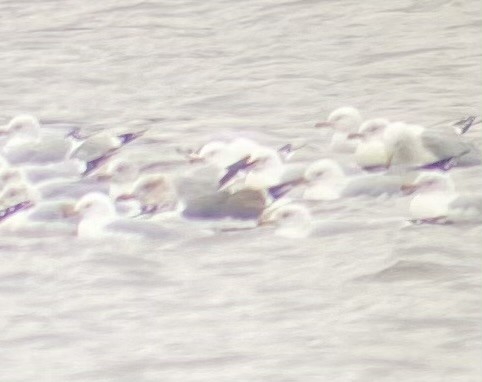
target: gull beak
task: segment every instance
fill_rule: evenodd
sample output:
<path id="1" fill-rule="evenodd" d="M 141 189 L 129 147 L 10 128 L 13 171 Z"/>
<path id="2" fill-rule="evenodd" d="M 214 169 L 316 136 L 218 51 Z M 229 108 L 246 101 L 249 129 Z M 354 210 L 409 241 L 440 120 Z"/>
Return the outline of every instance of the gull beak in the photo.
<path id="1" fill-rule="evenodd" d="M 259 219 L 257 223 L 257 226 L 263 227 L 264 226 L 271 226 L 275 225 L 275 222 L 271 219 L 270 218 L 268 214 L 268 216 L 264 216 L 262 215 Z"/>
<path id="2" fill-rule="evenodd" d="M 335 124 L 333 122 L 327 121 L 324 121 L 316 123 L 314 127 L 319 128 L 335 128 Z"/>
<path id="3" fill-rule="evenodd" d="M 201 157 L 198 153 L 194 152 L 192 153 L 188 153 L 187 156 L 189 163 L 197 163 L 204 162 L 205 160 L 205 158 Z"/>
<path id="4" fill-rule="evenodd" d="M 420 188 L 419 185 L 413 184 L 405 184 L 401 186 L 401 190 L 404 195 L 410 195 L 414 193 Z"/>
<path id="5" fill-rule="evenodd" d="M 119 196 L 118 196 L 115 201 L 118 202 L 127 201 L 131 200 L 136 199 L 136 198 L 135 194 L 123 194 Z"/>
<path id="6" fill-rule="evenodd" d="M 348 133 L 347 139 L 351 139 L 349 140 L 356 139 L 362 139 L 364 136 L 364 134 L 358 133 L 350 133 L 349 135 Z"/>
<path id="7" fill-rule="evenodd" d="M 106 174 L 101 174 L 96 177 L 96 180 L 99 181 L 103 182 L 108 181 L 112 179 L 112 175 Z"/>
<path id="8" fill-rule="evenodd" d="M 65 204 L 61 206 L 61 211 L 62 215 L 64 218 L 68 218 L 76 216 L 80 213 L 79 212 L 74 204 Z"/>

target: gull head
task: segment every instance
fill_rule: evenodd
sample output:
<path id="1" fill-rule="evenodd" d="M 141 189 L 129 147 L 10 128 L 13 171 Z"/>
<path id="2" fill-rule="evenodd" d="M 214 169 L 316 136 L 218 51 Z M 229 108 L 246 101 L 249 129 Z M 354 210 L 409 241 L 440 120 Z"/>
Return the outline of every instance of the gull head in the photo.
<path id="1" fill-rule="evenodd" d="M 157 211 L 160 209 L 171 209 L 177 203 L 177 195 L 174 186 L 169 178 L 163 174 L 155 174 L 151 175 L 148 175 L 141 178 L 136 182 L 131 193 L 119 196 L 118 200 L 125 200 L 134 199 L 138 200 L 141 204 L 143 211 Z"/>
<path id="2" fill-rule="evenodd" d="M 107 175 L 110 176 L 110 180 L 114 183 L 124 183 L 131 182 L 135 181 L 138 177 L 140 172 L 138 166 L 130 161 L 119 159 L 114 159 L 108 164 L 107 169 Z"/>
<path id="3" fill-rule="evenodd" d="M 275 225 L 275 234 L 281 236 L 292 238 L 302 238 L 307 236 L 311 233 L 312 225 L 312 219 L 310 211 L 304 206 L 300 204 L 287 204 L 272 210 L 267 210 L 262 216 L 258 224 L 261 225 Z"/>
<path id="4" fill-rule="evenodd" d="M 337 131 L 348 133 L 356 132 L 361 124 L 363 119 L 359 110 L 353 107 L 349 106 L 344 106 L 336 109 L 330 113 L 326 121 L 317 124 L 316 127 L 326 127 L 331 128 Z"/>
<path id="5" fill-rule="evenodd" d="M 191 153 L 188 156 L 190 162 L 206 162 L 211 164 L 215 164 L 218 160 L 224 153 L 227 147 L 226 143 L 222 141 L 211 141 L 202 146 L 197 152 Z"/>
<path id="6" fill-rule="evenodd" d="M 22 142 L 27 141 L 29 142 L 38 140 L 40 137 L 40 124 L 38 120 L 33 116 L 24 114 L 14 117 L 7 125 L 5 131 L 9 138 L 9 142 L 15 141 L 16 142 Z"/>
<path id="7" fill-rule="evenodd" d="M 97 192 L 93 192 L 87 194 L 80 198 L 68 215 L 76 215 L 80 216 L 77 228 L 77 235 L 79 238 L 92 239 L 102 237 L 104 233 L 104 227 L 113 222 L 117 216 L 114 204 L 109 197 L 105 194 Z"/>
<path id="8" fill-rule="evenodd" d="M 278 152 L 269 148 L 263 148 L 258 149 L 251 154 L 247 163 L 249 168 L 249 172 L 259 172 L 267 170 L 271 170 L 284 165 Z"/>
<path id="9" fill-rule="evenodd" d="M 108 195 L 102 193 L 94 192 L 85 195 L 79 199 L 74 208 L 74 212 L 79 215 L 84 219 L 93 219 L 104 220 L 113 219 L 116 214 L 115 207 Z"/>
<path id="10" fill-rule="evenodd" d="M 402 190 L 405 194 L 420 193 L 455 193 L 455 187 L 453 182 L 449 174 L 430 171 L 432 172 L 424 172 L 419 175 L 412 184 L 406 184 L 402 186 Z"/>
<path id="11" fill-rule="evenodd" d="M 309 183 L 324 181 L 330 181 L 342 179 L 346 176 L 345 175 L 340 165 L 335 161 L 331 159 L 321 159 L 309 165 L 305 171 L 304 176 L 305 180 Z"/>
<path id="12" fill-rule="evenodd" d="M 364 141 L 378 138 L 382 138 L 385 131 L 390 122 L 386 119 L 381 118 L 372 119 L 368 120 L 361 124 L 358 130 L 358 133 L 349 134 L 349 138 L 358 138 Z"/>
<path id="13" fill-rule="evenodd" d="M 249 157 L 246 170 L 247 170 L 245 185 L 255 189 L 263 189 L 280 183 L 284 168 L 283 162 L 278 152 L 269 148 L 260 148 L 254 152 Z"/>
<path id="14" fill-rule="evenodd" d="M 400 149 L 407 146 L 410 146 L 413 141 L 414 134 L 417 130 L 417 126 L 408 124 L 403 122 L 396 122 L 390 124 L 384 131 L 383 135 L 383 139 L 387 148 L 393 150 Z"/>

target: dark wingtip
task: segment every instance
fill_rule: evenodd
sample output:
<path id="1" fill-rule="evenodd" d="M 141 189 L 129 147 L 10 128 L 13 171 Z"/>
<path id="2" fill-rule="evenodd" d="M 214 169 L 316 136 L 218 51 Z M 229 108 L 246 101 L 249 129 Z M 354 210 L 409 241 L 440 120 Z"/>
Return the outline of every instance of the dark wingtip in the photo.
<path id="1" fill-rule="evenodd" d="M 456 157 L 453 157 L 445 159 L 436 162 L 421 166 L 415 168 L 415 170 L 434 170 L 447 171 L 456 166 L 457 162 L 457 158 Z M 466 154 L 468 152 L 464 152 L 462 155 Z"/>
<path id="2" fill-rule="evenodd" d="M 121 145 L 124 145 L 131 142 L 136 139 L 142 136 L 147 130 L 145 130 L 138 132 L 134 133 L 130 133 L 122 134 L 117 136 L 120 140 L 121 141 Z"/>
<path id="3" fill-rule="evenodd" d="M 68 133 L 67 132 L 66 137 L 70 137 L 76 140 L 80 140 L 79 141 L 84 139 L 81 134 L 80 135 L 81 129 L 78 127 L 76 127 Z"/>
<path id="4" fill-rule="evenodd" d="M 460 130 L 460 134 L 462 135 L 466 133 L 474 124 L 477 124 L 481 122 L 481 121 L 474 123 L 475 122 L 476 116 L 470 116 L 466 118 L 459 121 L 454 124 L 454 126 L 461 126 Z"/>
<path id="5" fill-rule="evenodd" d="M 249 167 L 251 163 L 249 162 L 250 156 L 247 156 L 236 162 L 232 164 L 226 168 L 227 171 L 225 175 L 220 179 L 219 184 L 219 188 L 223 187 L 224 185 L 232 179 L 241 171 Z"/>
<path id="6" fill-rule="evenodd" d="M 28 209 L 34 206 L 34 202 L 28 200 L 27 201 L 23 201 L 21 202 L 8 207 L 2 210 L 0 210 L 0 222 L 20 211 Z"/>
<path id="7" fill-rule="evenodd" d="M 304 179 L 303 178 L 299 178 L 294 180 L 288 181 L 272 187 L 268 188 L 268 193 L 274 200 L 278 199 L 282 197 L 292 190 L 295 187 L 303 183 Z"/>
<path id="8" fill-rule="evenodd" d="M 430 225 L 451 225 L 455 223 L 444 216 L 440 216 L 438 217 L 432 218 L 412 219 L 408 220 L 409 223 L 416 225 L 423 225 L 421 224 Z"/>
<path id="9" fill-rule="evenodd" d="M 278 152 L 284 154 L 288 154 L 292 152 L 293 150 L 293 145 L 289 143 L 283 146 L 278 149 Z"/>
<path id="10" fill-rule="evenodd" d="M 386 171 L 387 170 L 389 166 L 381 165 L 377 165 L 373 166 L 369 166 L 363 167 L 363 170 L 367 172 L 373 173 Z"/>
<path id="11" fill-rule="evenodd" d="M 157 207 L 152 205 L 142 205 L 138 214 L 134 215 L 133 218 L 143 218 L 147 216 L 147 217 L 151 217 L 153 215 L 157 212 Z"/>
<path id="12" fill-rule="evenodd" d="M 100 157 L 90 161 L 86 162 L 86 168 L 83 173 L 82 171 L 82 176 L 87 176 L 90 174 L 111 158 L 115 153 L 115 151 L 114 151 L 107 153 Z"/>

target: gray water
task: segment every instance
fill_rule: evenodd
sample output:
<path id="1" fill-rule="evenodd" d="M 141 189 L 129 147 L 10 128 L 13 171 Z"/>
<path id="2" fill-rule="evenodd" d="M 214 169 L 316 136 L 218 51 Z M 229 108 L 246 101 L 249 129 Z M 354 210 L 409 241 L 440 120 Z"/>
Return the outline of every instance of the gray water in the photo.
<path id="1" fill-rule="evenodd" d="M 29 237 L 2 235 L 0 242 L 0 381 L 373 381 L 473 382 L 481 380 L 480 226 L 415 226 L 400 230 L 390 224 L 294 241 L 277 237 L 269 230 L 222 233 L 201 239 L 180 237 L 152 242 L 135 240 L 88 243 L 67 236 Z M 20 112 L 33 113 L 46 124 L 65 122 L 91 130 L 136 126 L 150 127 L 151 155 L 174 158 L 176 144 L 192 144 L 233 131 L 259 136 L 277 146 L 300 137 L 313 139 L 321 149 L 303 154 L 310 160 L 326 156 L 327 139 L 311 127 L 336 106 L 355 105 L 368 117 L 381 116 L 446 129 L 448 122 L 481 112 L 481 7 L 479 1 L 268 1 L 90 1 L 0 0 L 0 117 L 5 120 Z M 408 199 L 355 201 L 338 206 L 348 219 L 371 221 L 406 214 Z M 480 167 L 451 171 L 460 192 L 481 192 Z M 330 211 L 318 211 L 317 219 L 330 219 Z M 476 126 L 468 139 L 481 139 Z"/>

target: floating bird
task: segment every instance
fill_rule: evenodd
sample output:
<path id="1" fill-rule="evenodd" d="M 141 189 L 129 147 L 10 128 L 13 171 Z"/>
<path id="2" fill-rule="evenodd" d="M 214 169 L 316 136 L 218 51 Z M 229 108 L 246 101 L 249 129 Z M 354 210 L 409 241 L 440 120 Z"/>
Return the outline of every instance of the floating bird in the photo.
<path id="1" fill-rule="evenodd" d="M 128 133 L 119 135 L 115 135 L 108 133 L 101 133 L 92 135 L 88 137 L 68 154 L 68 158 L 76 160 L 79 164 L 82 175 L 87 175 L 91 173 L 107 162 L 113 155 L 117 153 L 120 148 L 142 136 L 147 130 L 143 130 L 135 133 Z"/>
<path id="2" fill-rule="evenodd" d="M 326 121 L 320 122 L 314 126 L 318 128 L 328 128 L 333 130 L 333 134 L 329 146 L 332 152 L 345 152 L 352 153 L 356 148 L 356 141 L 349 137 L 349 135 L 357 132 L 360 125 L 362 124 L 363 120 L 362 116 L 358 109 L 350 106 L 347 106 L 338 108 L 331 112 Z"/>
<path id="3" fill-rule="evenodd" d="M 301 185 L 305 187 L 302 198 L 308 200 L 330 201 L 342 198 L 357 197 L 361 196 L 374 197 L 385 195 L 401 194 L 401 187 L 404 181 L 403 177 L 397 174 L 364 174 L 348 177 L 342 168 L 336 161 L 327 158 L 316 161 L 309 165 L 306 169 L 302 177 L 293 179 L 270 188 L 269 191 L 273 197 L 278 198 L 292 190 L 292 189 Z"/>
<path id="4" fill-rule="evenodd" d="M 432 169 L 447 170 L 456 165 L 458 160 L 472 151 L 472 147 L 461 140 L 461 137 L 455 134 L 442 134 L 437 131 L 427 129 L 422 126 L 408 124 L 400 122 L 390 124 L 385 130 L 383 139 L 388 157 L 389 166 L 421 170 L 426 169 Z"/>
<path id="5" fill-rule="evenodd" d="M 420 223 L 443 224 L 451 222 L 470 221 L 482 221 L 482 199 L 477 196 L 473 196 L 460 195 L 456 192 L 454 184 L 449 174 L 436 172 L 422 172 L 413 183 L 405 185 L 403 188 L 406 193 L 413 193 L 415 194 L 410 203 L 409 210 L 411 221 L 415 223 Z"/>

